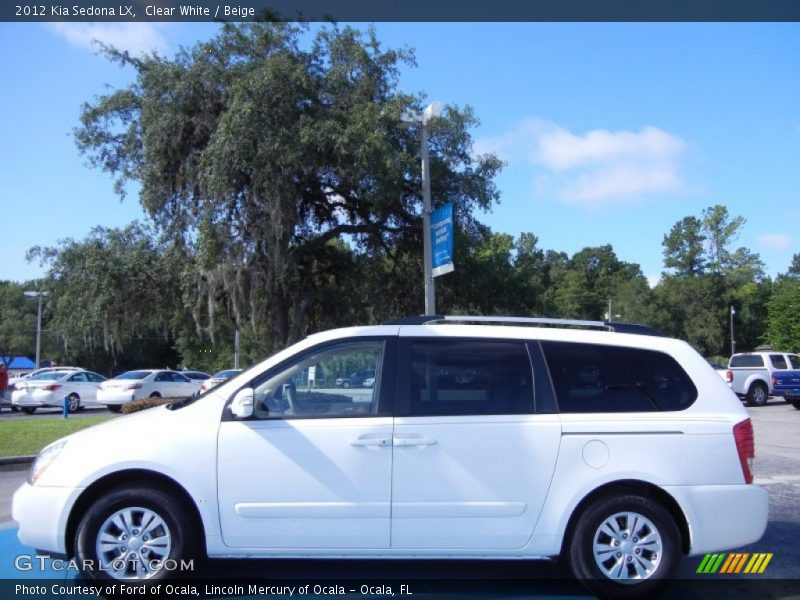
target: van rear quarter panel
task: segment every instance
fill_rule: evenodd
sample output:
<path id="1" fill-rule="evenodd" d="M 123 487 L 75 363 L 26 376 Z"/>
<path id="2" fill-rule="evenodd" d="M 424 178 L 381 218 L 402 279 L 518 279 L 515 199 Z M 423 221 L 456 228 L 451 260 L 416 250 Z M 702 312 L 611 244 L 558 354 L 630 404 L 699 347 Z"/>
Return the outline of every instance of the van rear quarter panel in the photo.
<path id="1" fill-rule="evenodd" d="M 538 554 L 557 554 L 571 516 L 580 502 L 595 490 L 607 484 L 625 480 L 643 481 L 662 488 L 743 485 L 744 479 L 732 431 L 734 425 L 749 416 L 739 399 L 713 369 L 691 346 L 678 340 L 619 335 L 612 339 L 592 342 L 662 351 L 673 357 L 689 375 L 697 389 L 697 400 L 685 410 L 665 412 L 561 414 L 562 434 L 558 458 L 549 494 L 529 549 Z M 683 498 L 675 498 L 688 518 L 693 511 L 683 504 Z"/>

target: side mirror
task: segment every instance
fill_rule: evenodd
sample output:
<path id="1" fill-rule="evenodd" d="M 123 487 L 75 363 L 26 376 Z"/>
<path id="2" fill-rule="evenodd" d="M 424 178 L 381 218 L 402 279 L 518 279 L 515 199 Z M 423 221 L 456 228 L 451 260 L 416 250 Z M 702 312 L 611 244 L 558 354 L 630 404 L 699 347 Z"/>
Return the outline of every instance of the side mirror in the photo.
<path id="1" fill-rule="evenodd" d="M 232 401 L 230 406 L 230 410 L 233 416 L 238 419 L 245 419 L 252 416 L 254 408 L 254 392 L 252 388 L 245 388 L 237 392 Z"/>

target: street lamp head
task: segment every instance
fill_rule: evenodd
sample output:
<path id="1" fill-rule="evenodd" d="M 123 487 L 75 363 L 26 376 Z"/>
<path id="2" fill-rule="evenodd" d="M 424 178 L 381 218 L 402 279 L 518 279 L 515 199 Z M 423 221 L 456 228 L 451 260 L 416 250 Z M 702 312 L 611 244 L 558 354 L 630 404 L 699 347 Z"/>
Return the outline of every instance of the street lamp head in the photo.
<path id="1" fill-rule="evenodd" d="M 441 116 L 444 106 L 441 101 L 435 101 L 427 106 L 421 113 L 416 113 L 409 111 L 403 112 L 401 116 L 401 124 L 408 126 L 420 122 L 424 125 L 426 125 L 432 120 Z"/>
<path id="2" fill-rule="evenodd" d="M 425 108 L 422 114 L 422 118 L 423 124 L 426 124 L 432 120 L 432 119 L 437 118 L 441 115 L 443 108 L 443 103 L 440 101 L 435 101 L 429 105 Z"/>
<path id="3" fill-rule="evenodd" d="M 34 297 L 45 296 L 49 293 L 45 291 L 24 291 L 23 294 L 28 297 Z"/>

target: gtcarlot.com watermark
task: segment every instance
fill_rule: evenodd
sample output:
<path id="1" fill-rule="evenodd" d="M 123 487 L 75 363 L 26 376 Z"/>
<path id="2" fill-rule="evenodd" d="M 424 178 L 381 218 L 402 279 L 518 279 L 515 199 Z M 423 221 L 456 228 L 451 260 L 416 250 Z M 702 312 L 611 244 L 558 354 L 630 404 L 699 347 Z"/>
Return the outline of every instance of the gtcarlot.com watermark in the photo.
<path id="1" fill-rule="evenodd" d="M 132 563 L 128 559 L 122 558 L 103 563 L 89 559 L 82 560 L 57 558 L 46 555 L 19 554 L 14 558 L 14 568 L 19 571 L 26 572 L 36 569 L 63 572 L 99 571 L 119 571 L 124 570 Z M 149 572 L 164 570 L 171 572 L 189 572 L 194 571 L 194 560 L 179 560 L 169 559 L 159 560 L 144 560 L 144 565 Z"/>

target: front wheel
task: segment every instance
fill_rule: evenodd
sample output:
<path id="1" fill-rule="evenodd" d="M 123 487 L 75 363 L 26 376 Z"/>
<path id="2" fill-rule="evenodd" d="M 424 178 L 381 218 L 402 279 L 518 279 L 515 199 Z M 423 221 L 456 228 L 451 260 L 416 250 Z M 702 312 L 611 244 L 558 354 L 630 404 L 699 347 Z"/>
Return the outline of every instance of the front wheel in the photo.
<path id="1" fill-rule="evenodd" d="M 22 409 L 21 409 L 24 413 L 29 415 L 34 413 L 36 411 L 36 407 L 22 407 Z"/>
<path id="2" fill-rule="evenodd" d="M 74 546 L 75 554 L 89 579 L 112 580 L 143 584 L 151 581 L 180 576 L 181 572 L 174 569 L 183 562 L 184 567 L 192 557 L 192 550 L 197 547 L 197 540 L 185 507 L 166 490 L 140 483 L 114 489 L 98 499 L 88 510 L 78 526 Z"/>
<path id="3" fill-rule="evenodd" d="M 121 412 L 122 406 L 120 405 L 107 405 L 106 407 L 108 411 L 115 413 L 117 413 Z"/>
<path id="4" fill-rule="evenodd" d="M 796 398 L 792 398 L 791 403 L 795 409 L 800 410 L 800 399 Z"/>
<path id="5" fill-rule="evenodd" d="M 591 504 L 580 516 L 568 545 L 568 559 L 574 575 L 591 591 L 605 598 L 637 598 L 657 593 L 676 570 L 680 559 L 680 534 L 673 518 L 663 506 L 646 496 L 631 493 L 604 497 Z"/>
<path id="6" fill-rule="evenodd" d="M 746 396 L 748 405 L 753 406 L 762 406 L 767 403 L 768 395 L 768 388 L 762 383 L 756 382 L 751 385 Z"/>

